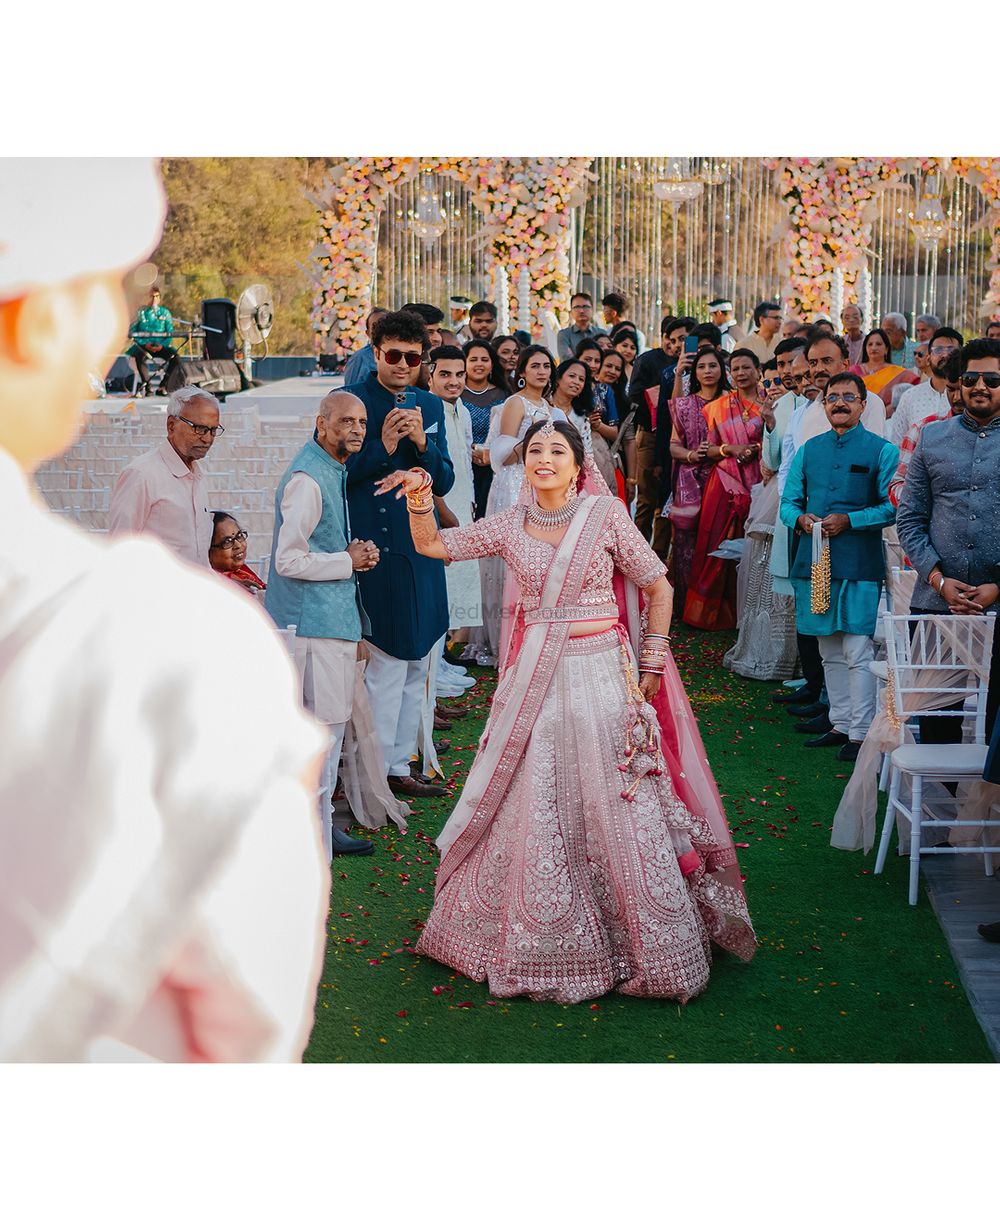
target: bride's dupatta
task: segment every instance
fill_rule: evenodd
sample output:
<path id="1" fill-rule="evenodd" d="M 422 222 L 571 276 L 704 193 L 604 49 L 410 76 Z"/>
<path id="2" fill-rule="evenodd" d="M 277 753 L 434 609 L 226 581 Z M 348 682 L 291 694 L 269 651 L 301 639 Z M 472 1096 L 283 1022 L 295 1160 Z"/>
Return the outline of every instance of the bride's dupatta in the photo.
<path id="1" fill-rule="evenodd" d="M 678 799 L 707 822 L 714 843 L 706 845 L 693 843 L 705 872 L 695 887 L 699 908 L 713 942 L 748 962 L 758 947 L 746 906 L 742 878 L 732 837 L 698 726 L 670 649 L 659 691 L 651 702 L 659 723 L 661 752 Z M 622 626 L 628 635 L 634 651 L 638 656 L 641 636 L 641 593 L 636 585 L 616 569 L 613 582 Z"/>
<path id="2" fill-rule="evenodd" d="M 439 890 L 485 833 L 501 805 L 524 754 L 570 632 L 570 622 L 543 616 L 540 621 L 527 626 L 507 662 L 481 745 L 456 808 L 437 840 L 443 856 L 435 884 Z M 611 496 L 585 497 L 558 546 L 542 589 L 539 612 L 555 612 L 559 606 L 578 606 L 590 560 L 615 501 Z"/>

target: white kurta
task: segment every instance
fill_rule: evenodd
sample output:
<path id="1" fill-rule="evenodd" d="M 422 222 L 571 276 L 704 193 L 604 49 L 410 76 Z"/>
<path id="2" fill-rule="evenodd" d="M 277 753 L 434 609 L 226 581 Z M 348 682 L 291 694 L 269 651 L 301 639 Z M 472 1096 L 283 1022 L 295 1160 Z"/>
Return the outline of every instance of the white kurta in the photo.
<path id="1" fill-rule="evenodd" d="M 309 540 L 322 516 L 322 493 L 316 481 L 305 472 L 296 472 L 287 483 L 281 501 L 282 524 L 278 536 L 274 559 L 275 570 L 283 576 L 303 580 L 322 581 L 351 580 L 354 572 L 352 558 L 348 552 L 322 553 L 309 551 Z M 293 657 L 302 680 L 303 701 L 319 720 L 330 725 L 346 722 L 352 717 L 357 642 L 339 639 L 296 636 L 292 646 Z"/>
<path id="2" fill-rule="evenodd" d="M 455 473 L 455 484 L 443 500 L 462 526 L 473 520 L 475 498 L 471 457 L 472 443 L 472 425 L 470 413 L 460 399 L 453 403 L 443 402 L 448 450 L 453 462 Z M 449 625 L 452 629 L 477 626 L 483 623 L 482 601 L 479 562 L 474 560 L 447 564 L 445 570 L 449 603 Z"/>
<path id="3" fill-rule="evenodd" d="M 30 501 L 25 479 L 9 456 L 0 450 L 0 519 L 18 526 L 0 534 L 0 813 L 0 1060 L 74 1061 L 86 1058 L 102 1040 L 119 1040 L 158 1060 L 298 1060 L 312 1024 L 330 882 L 322 856 L 312 797 L 300 783 L 318 758 L 326 738 L 298 702 L 294 670 L 263 611 L 217 574 L 195 572 L 150 538 L 105 542 L 66 525 Z"/>

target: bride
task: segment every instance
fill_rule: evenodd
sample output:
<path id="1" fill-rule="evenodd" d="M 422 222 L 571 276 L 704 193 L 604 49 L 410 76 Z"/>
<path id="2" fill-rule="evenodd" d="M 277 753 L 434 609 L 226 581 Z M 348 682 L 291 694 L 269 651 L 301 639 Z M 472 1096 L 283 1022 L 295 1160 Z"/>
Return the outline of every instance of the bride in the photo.
<path id="1" fill-rule="evenodd" d="M 489 986 L 491 994 L 575 1003 L 615 989 L 634 995 L 689 1000 L 708 985 L 712 941 L 749 961 L 756 948 L 731 838 L 668 644 L 672 597 L 661 562 L 638 532 L 618 497 L 578 494 L 586 459 L 580 435 L 569 424 L 544 420 L 531 425 L 523 437 L 524 470 L 535 500 L 462 527 L 439 531 L 433 515 L 433 497 L 422 470 L 394 472 L 379 483 L 379 492 L 406 496 L 415 549 L 446 561 L 500 556 L 512 569 L 522 590 L 509 653 L 463 795 L 437 842 L 442 851 L 434 904 L 416 949 Z M 637 587 L 644 592 L 648 624 L 640 644 Z"/>

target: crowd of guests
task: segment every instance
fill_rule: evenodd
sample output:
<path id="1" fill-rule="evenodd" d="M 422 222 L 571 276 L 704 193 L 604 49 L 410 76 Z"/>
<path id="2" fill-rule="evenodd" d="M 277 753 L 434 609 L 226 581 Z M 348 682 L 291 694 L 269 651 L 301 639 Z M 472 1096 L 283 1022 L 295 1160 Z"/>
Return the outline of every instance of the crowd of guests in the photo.
<path id="1" fill-rule="evenodd" d="M 918 316 L 911 339 L 903 315 L 888 312 L 868 331 L 859 305 L 844 306 L 839 332 L 830 319 L 803 325 L 770 300 L 755 305 L 749 334 L 737 322 L 732 301 L 713 299 L 705 318 L 665 316 L 656 347 L 648 347 L 620 292 L 603 296 L 599 326 L 589 293 L 571 298 L 571 324 L 558 333 L 555 354 L 523 332 L 498 336 L 495 305 L 452 297 L 449 317 L 430 303 L 406 303 L 399 311 L 371 310 L 366 343 L 346 363 L 344 388 L 324 399 L 315 429 L 277 487 L 272 555 L 267 582 L 246 565 L 246 532 L 225 508 L 210 513 L 198 467 L 220 429 L 218 402 L 196 387 L 171 396 L 165 443 L 124 470 L 112 497 L 111 531 L 152 531 L 188 560 L 210 566 L 262 601 L 280 628 L 293 629 L 305 704 L 330 728 L 334 746 L 324 780 L 323 805 L 337 793 L 340 753 L 359 698 L 374 723 L 386 786 L 382 801 L 440 796 L 437 732 L 460 713 L 440 700 L 466 691 L 475 681 L 457 661 L 496 667 L 506 653 L 511 575 L 499 557 L 445 564 L 414 552 L 404 508 L 376 495 L 375 483 L 401 464 L 427 470 L 439 523 L 452 527 L 508 509 L 523 495 L 522 438 L 541 419 L 572 423 L 609 493 L 620 498 L 669 571 L 677 620 L 702 631 L 740 629 L 724 664 L 747 678 L 803 682 L 779 693 L 813 748 L 831 747 L 847 764 L 855 760 L 874 711 L 873 641 L 887 569 L 907 555 L 919 574 L 914 610 L 982 613 L 997 599 L 991 523 L 998 503 L 996 461 L 985 452 L 998 436 L 1000 340 L 965 338 L 933 315 Z M 370 843 L 332 825 L 327 834 L 332 853 L 369 853 Z M 960 453 L 972 447 L 968 482 L 953 469 Z M 950 474 L 932 473 L 941 446 L 947 448 Z M 364 660 L 364 684 L 354 681 L 358 659 Z"/>

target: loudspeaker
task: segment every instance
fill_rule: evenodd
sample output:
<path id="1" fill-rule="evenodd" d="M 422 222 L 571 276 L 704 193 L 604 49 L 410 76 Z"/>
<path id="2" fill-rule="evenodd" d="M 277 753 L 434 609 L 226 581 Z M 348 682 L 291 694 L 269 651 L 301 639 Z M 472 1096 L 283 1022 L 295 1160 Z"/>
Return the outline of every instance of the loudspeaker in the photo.
<path id="1" fill-rule="evenodd" d="M 236 327 L 236 306 L 230 299 L 206 299 L 201 302 L 202 325 L 205 329 L 204 350 L 207 357 L 214 360 L 231 360 L 235 358 L 237 332 Z M 209 326 L 215 330 L 208 330 Z"/>
<path id="2" fill-rule="evenodd" d="M 134 396 L 138 388 L 138 374 L 132 359 L 120 354 L 115 360 L 105 377 L 105 389 L 107 393 L 124 393 Z"/>
<path id="3" fill-rule="evenodd" d="M 186 386 L 197 385 L 217 396 L 237 392 L 244 388 L 241 371 L 235 361 L 182 358 L 171 363 L 161 386 L 161 393 L 169 393 Z"/>

